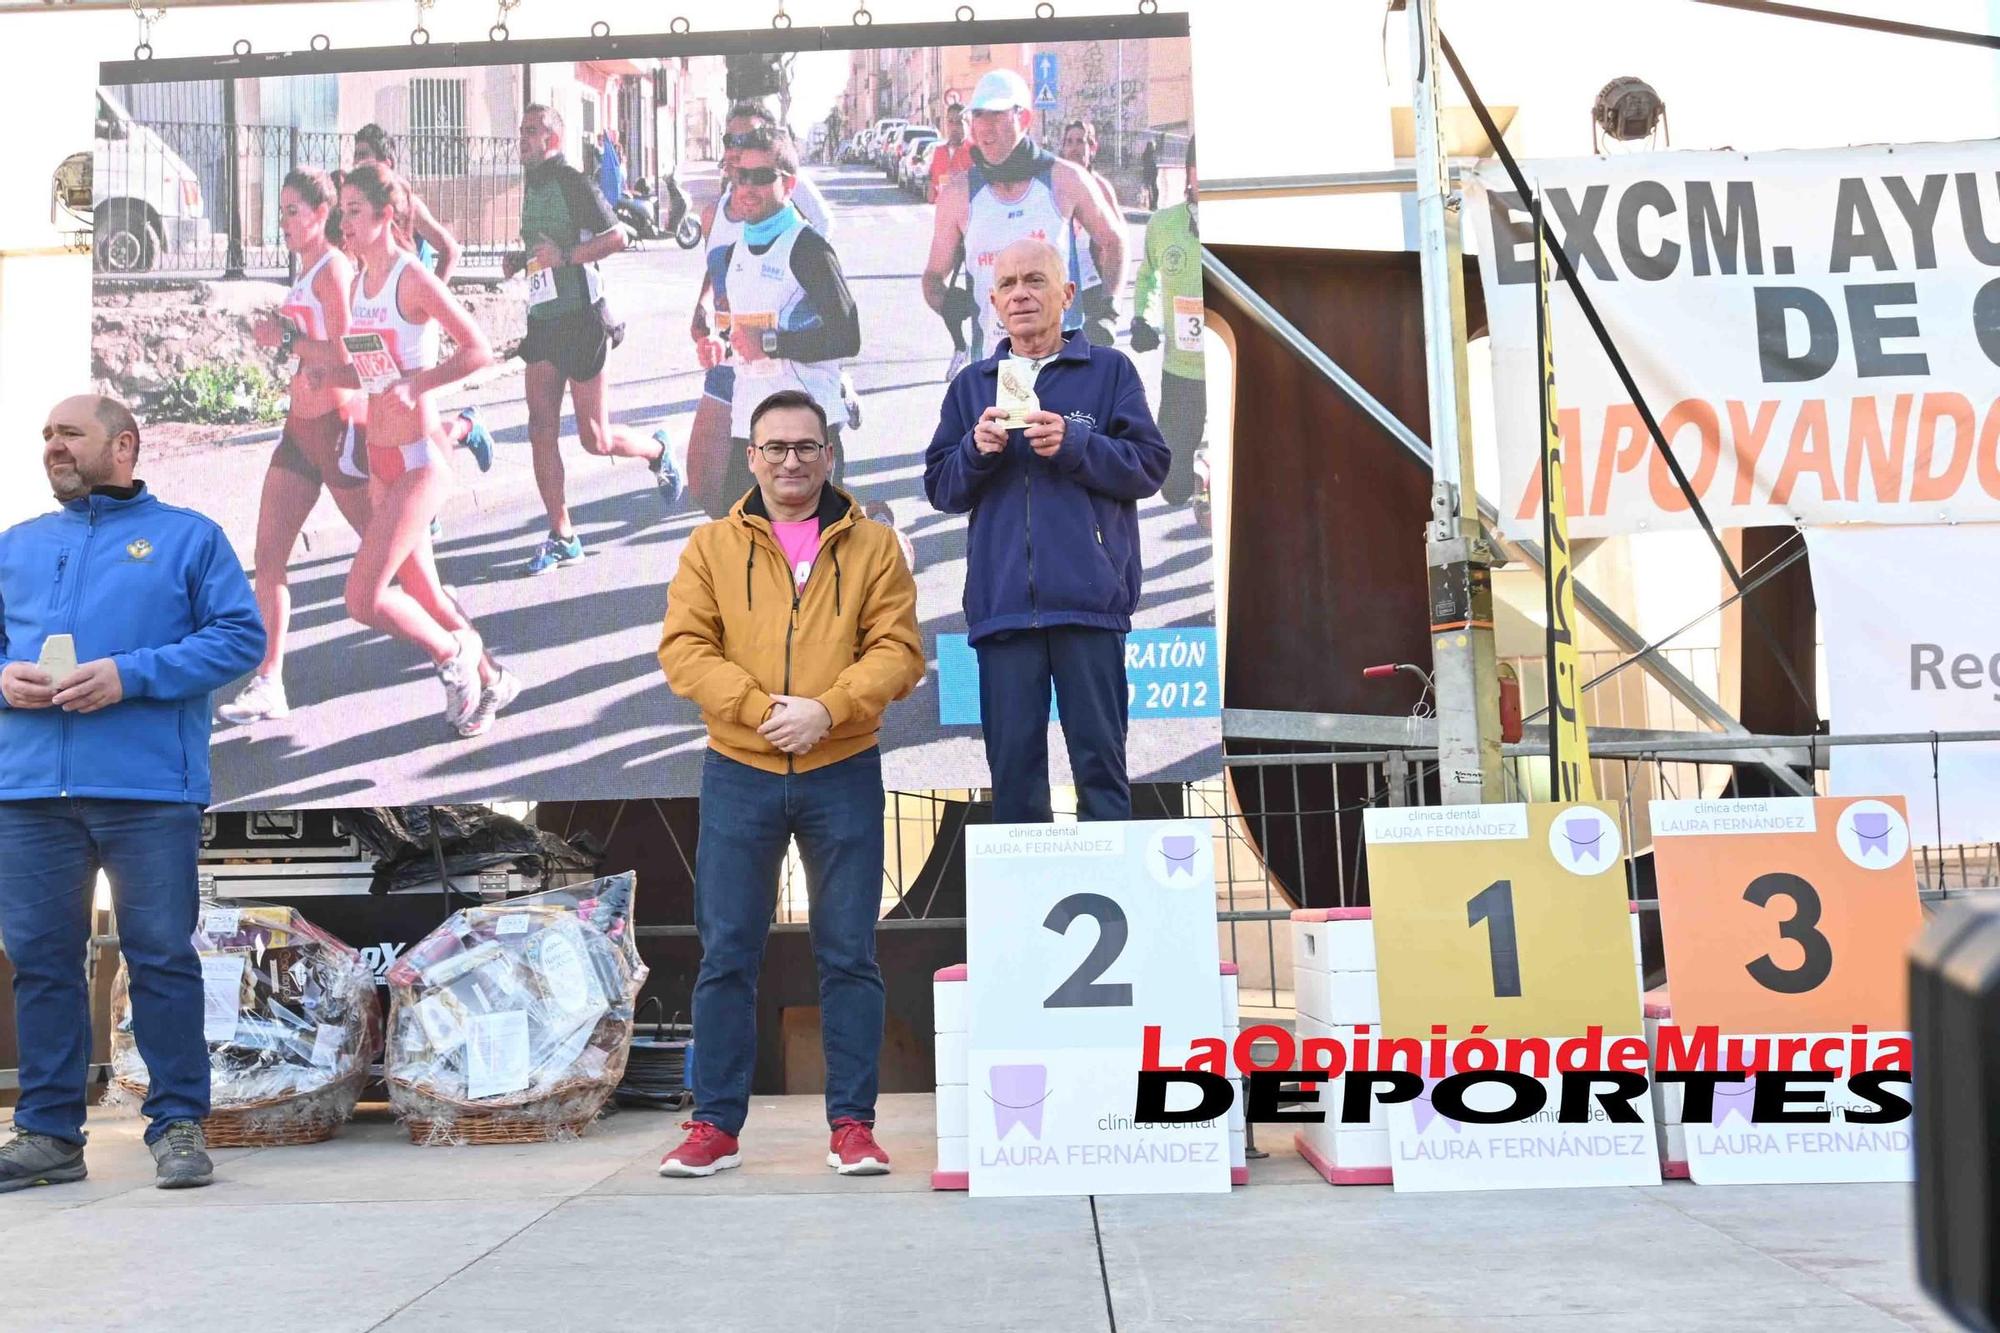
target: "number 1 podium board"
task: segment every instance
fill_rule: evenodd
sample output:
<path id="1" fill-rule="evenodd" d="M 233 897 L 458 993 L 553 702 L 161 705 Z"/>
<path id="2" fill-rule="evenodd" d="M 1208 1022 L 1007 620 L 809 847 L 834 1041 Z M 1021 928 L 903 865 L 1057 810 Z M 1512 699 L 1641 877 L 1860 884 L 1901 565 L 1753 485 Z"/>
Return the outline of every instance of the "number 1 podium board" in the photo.
<path id="1" fill-rule="evenodd" d="M 1507 1038 L 1541 1038 L 1552 1049 L 1597 1027 L 1606 1041 L 1644 1036 L 1621 836 L 1613 806 L 1592 803 L 1369 809 L 1364 815 L 1383 1038 L 1430 1041 L 1435 1026 L 1447 1028 L 1448 1050 L 1454 1057 L 1474 1033 L 1501 1046 Z M 1659 1183 L 1659 1170 L 1647 1098 L 1638 1098 L 1639 1123 L 1555 1123 L 1561 1085 L 1553 1068 L 1522 1070 L 1541 1079 L 1548 1097 L 1543 1114 L 1518 1123 L 1478 1124 L 1445 1116 L 1431 1103 L 1437 1079 L 1426 1066 L 1424 1090 L 1415 1101 L 1387 1105 L 1393 1179 L 1397 1190 L 1461 1190 Z M 1507 1091 L 1489 1083 L 1467 1093 L 1468 1107 L 1489 1112 L 1509 1105 Z"/>
<path id="2" fill-rule="evenodd" d="M 1183 1051 L 1194 1037 L 1219 1037 L 1229 1025 L 1221 1012 L 1214 865 L 1207 820 L 1003 826 L 968 827 L 968 1186 L 973 1195 L 1228 1192 L 1231 1182 L 1228 1115 L 1195 1124 L 1132 1124 L 1145 1026 L 1160 1026 L 1163 1052 Z"/>
<path id="3" fill-rule="evenodd" d="M 1779 1040 L 1808 1041 L 1844 1058 L 1856 1024 L 1869 1028 L 1872 1051 L 1909 1036 L 1906 953 L 1922 924 L 1902 799 L 1833 798 L 1655 801 L 1650 806 L 1659 884 L 1661 927 L 1674 1025 L 1689 1039 L 1710 1028 L 1725 1056 L 1734 1037 L 1746 1051 L 1770 1050 L 1774 1069 L 1807 1070 L 1807 1055 L 1794 1045 L 1790 1059 L 1776 1060 Z M 1876 1105 L 1836 1084 L 1822 1089 L 1835 1118 L 1828 1124 L 1756 1124 L 1750 1083 L 1719 1087 L 1707 1123 L 1684 1125 L 1691 1179 L 1706 1184 L 1908 1180 L 1913 1172 L 1909 1120 L 1888 1124 L 1846 1123 L 1845 1111 L 1872 1113 Z"/>

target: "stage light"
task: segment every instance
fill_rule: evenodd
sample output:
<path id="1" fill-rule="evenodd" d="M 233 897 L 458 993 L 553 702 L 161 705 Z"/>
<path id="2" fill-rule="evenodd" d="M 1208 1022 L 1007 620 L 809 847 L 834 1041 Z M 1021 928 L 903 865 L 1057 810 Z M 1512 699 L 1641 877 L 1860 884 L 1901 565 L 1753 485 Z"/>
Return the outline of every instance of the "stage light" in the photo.
<path id="1" fill-rule="evenodd" d="M 1666 107 L 1658 92 L 1644 80 L 1633 76 L 1622 76 L 1607 83 L 1595 98 L 1592 110 L 1594 147 L 1602 152 L 1605 138 L 1626 142 L 1649 141 L 1656 132 L 1664 132 L 1666 125 Z"/>

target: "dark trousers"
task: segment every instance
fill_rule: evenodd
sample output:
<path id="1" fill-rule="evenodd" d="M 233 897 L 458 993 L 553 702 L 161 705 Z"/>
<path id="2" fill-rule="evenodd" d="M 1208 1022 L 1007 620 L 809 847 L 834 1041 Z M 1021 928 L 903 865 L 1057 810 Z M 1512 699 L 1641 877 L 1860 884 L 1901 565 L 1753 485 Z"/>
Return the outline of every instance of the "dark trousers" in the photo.
<path id="1" fill-rule="evenodd" d="M 885 1009 L 884 986 L 876 961 L 875 936 L 883 886 L 884 800 L 879 749 L 873 747 L 836 763 L 801 774 L 769 773 L 707 750 L 702 769 L 696 873 L 696 922 L 703 952 L 693 999 L 695 1116 L 734 1136 L 746 1120 L 756 1053 L 756 988 L 788 843 L 796 838 L 808 883 L 811 940 L 818 972 L 828 1123 L 845 1118 L 874 1123 Z"/>
<path id="2" fill-rule="evenodd" d="M 151 1079 L 144 1105 L 150 1143 L 174 1120 L 203 1120 L 210 1110 L 209 1062 L 203 1032 L 203 977 L 192 938 L 198 918 L 197 864 L 202 807 L 178 802 L 56 798 L 0 802 L 0 936 L 12 967 L 21 1085 L 15 1128 L 80 1144 L 84 1135 L 92 1015 L 85 971 L 95 881 L 101 869 L 109 880 L 130 988 L 134 1037 Z"/>
<path id="3" fill-rule="evenodd" d="M 1193 458 L 1205 434 L 1207 405 L 1204 380 L 1163 372 L 1157 423 L 1171 451 L 1170 469 L 1160 489 L 1161 498 L 1170 504 L 1183 504 L 1194 495 L 1199 485 Z"/>
<path id="4" fill-rule="evenodd" d="M 994 788 L 995 823 L 1047 823 L 1052 819 L 1047 743 L 1052 684 L 1083 821 L 1131 819 L 1130 790 L 1126 766 L 1127 684 L 1124 668 L 1125 635 L 1111 630 L 1071 626 L 993 634 L 974 645 L 979 663 L 982 730 Z"/>

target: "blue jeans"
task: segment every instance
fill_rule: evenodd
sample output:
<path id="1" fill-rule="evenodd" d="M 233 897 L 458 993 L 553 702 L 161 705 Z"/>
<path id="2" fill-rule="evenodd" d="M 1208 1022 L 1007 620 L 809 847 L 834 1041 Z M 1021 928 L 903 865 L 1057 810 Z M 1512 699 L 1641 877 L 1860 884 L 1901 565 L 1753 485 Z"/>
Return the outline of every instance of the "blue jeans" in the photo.
<path id="1" fill-rule="evenodd" d="M 884 799 L 878 748 L 808 772 L 775 775 L 707 750 L 703 761 L 694 913 L 703 953 L 693 1000 L 695 1117 L 735 1136 L 746 1119 L 756 1052 L 756 988 L 789 839 L 796 839 L 807 878 L 811 940 L 818 972 L 828 1121 L 850 1118 L 873 1124 L 885 1011 L 884 986 L 876 961 L 875 938 L 883 883 Z"/>
<path id="2" fill-rule="evenodd" d="M 978 661 L 982 733 L 994 788 L 994 823 L 1049 823 L 1052 818 L 1047 736 L 1052 684 L 1077 795 L 1080 821 L 1119 821 L 1132 819 L 1126 755 L 1128 699 L 1124 660 L 1125 635 L 1112 630 L 1075 626 L 1007 631 L 983 638 L 975 646 Z"/>
<path id="3" fill-rule="evenodd" d="M 202 1120 L 210 1111 L 209 1061 L 203 1033 L 203 980 L 193 938 L 198 916 L 197 864 L 202 811 L 196 804 L 75 798 L 0 802 L 0 935 L 13 970 L 21 1086 L 15 1128 L 77 1143 L 83 1142 L 91 1028 L 85 965 L 96 876 L 103 869 L 110 883 L 131 994 L 134 1038 L 151 1076 L 144 1106 L 150 1144 L 175 1120 Z"/>

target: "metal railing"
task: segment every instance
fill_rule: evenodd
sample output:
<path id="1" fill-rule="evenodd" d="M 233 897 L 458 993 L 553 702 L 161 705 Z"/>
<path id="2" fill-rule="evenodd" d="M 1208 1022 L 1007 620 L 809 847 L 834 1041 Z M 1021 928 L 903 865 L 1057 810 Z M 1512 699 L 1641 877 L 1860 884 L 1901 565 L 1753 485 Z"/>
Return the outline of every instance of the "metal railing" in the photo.
<path id="1" fill-rule="evenodd" d="M 1358 815 L 1367 808 L 1435 804 L 1435 744 L 1425 744 L 1423 721 L 1397 718 L 1361 719 L 1305 714 L 1238 713 L 1227 726 L 1230 739 L 1283 750 L 1225 756 L 1238 818 L 1252 829 L 1261 864 L 1287 901 L 1326 906 L 1361 906 L 1367 901 L 1362 879 L 1365 856 Z M 1812 792 L 1827 795 L 1831 751 L 1850 746 L 2000 742 L 2000 731 L 1789 736 L 1643 730 L 1606 726 L 1593 735 L 1593 773 L 1600 798 L 1619 805 L 1631 895 L 1643 911 L 1656 909 L 1656 900 L 1641 891 L 1636 861 L 1653 843 L 1648 802 L 1657 799 L 1729 799 L 1737 796 L 1739 767 L 1757 768 L 1773 757 L 1809 773 Z M 1920 895 L 1928 900 L 1964 890 L 2000 888 L 2000 844 L 1926 843 L 1920 821 L 1912 821 L 1911 835 Z M 1503 801 L 1548 800 L 1546 734 L 1532 727 L 1524 740 L 1503 746 Z M 1366 731 L 1361 721 L 1382 723 L 1378 737 L 1406 731 L 1419 739 L 1341 750 L 1313 737 L 1335 731 Z M 1940 800 L 1950 801 L 1949 777 L 1935 776 Z M 1307 848 L 1330 848 L 1330 855 L 1308 856 Z"/>
<path id="2" fill-rule="evenodd" d="M 280 192 L 285 177 L 294 167 L 345 168 L 353 162 L 353 135 L 272 125 L 187 121 L 135 122 L 122 137 L 98 140 L 93 167 L 99 230 L 95 267 L 98 277 L 184 277 L 273 276 L 289 272 L 292 264 L 279 230 Z M 515 138 L 418 131 L 399 136 L 400 168 L 418 199 L 463 248 L 462 267 L 497 268 L 501 254 L 518 244 L 522 180 Z M 108 220 L 145 229 L 128 244 L 110 247 Z"/>

